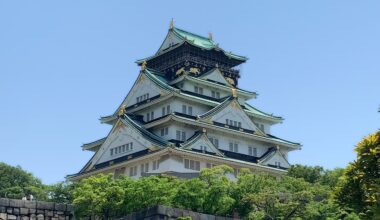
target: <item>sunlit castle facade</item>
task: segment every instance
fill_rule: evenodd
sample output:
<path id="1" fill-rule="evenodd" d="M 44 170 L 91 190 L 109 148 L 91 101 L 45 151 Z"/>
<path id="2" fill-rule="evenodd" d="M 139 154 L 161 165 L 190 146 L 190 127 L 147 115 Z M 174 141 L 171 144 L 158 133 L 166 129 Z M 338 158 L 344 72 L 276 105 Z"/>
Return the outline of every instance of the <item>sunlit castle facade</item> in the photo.
<path id="1" fill-rule="evenodd" d="M 116 176 L 123 174 L 136 178 L 143 176 L 166 174 L 186 178 L 197 177 L 201 169 L 223 164 L 234 168 L 236 174 L 242 168 L 247 168 L 255 172 L 265 172 L 276 176 L 284 174 L 289 167 L 288 152 L 300 149 L 300 144 L 281 139 L 271 134 L 271 126 L 283 122 L 282 118 L 261 111 L 249 104 L 248 101 L 256 98 L 256 93 L 239 88 L 238 83 L 240 76 L 236 66 L 245 62 L 248 58 L 225 51 L 213 41 L 211 33 L 207 38 L 177 28 L 171 23 L 168 33 L 158 51 L 152 56 L 136 61 L 142 69 L 128 94 L 113 114 L 99 119 L 103 123 L 113 125 L 107 137 L 82 145 L 82 149 L 94 152 L 93 158 L 76 174 L 67 177 L 74 181 L 100 173 L 112 173 Z"/>

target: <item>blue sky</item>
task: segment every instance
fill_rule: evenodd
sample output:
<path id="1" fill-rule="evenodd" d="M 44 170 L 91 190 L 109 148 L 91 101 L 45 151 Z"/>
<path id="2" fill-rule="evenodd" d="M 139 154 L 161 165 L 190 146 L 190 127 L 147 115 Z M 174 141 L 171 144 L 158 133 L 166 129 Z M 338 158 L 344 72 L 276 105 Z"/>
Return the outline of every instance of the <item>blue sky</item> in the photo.
<path id="1" fill-rule="evenodd" d="M 303 143 L 303 150 L 290 153 L 290 162 L 311 165 L 321 165 L 327 168 L 343 167 L 355 158 L 354 145 L 362 138 L 380 127 L 380 113 L 376 113 L 380 103 L 380 1 L 185 1 L 140 1 L 133 3 L 125 1 L 85 1 L 0 1 L 0 151 L 0 161 L 13 165 L 19 165 L 36 175 L 46 183 L 53 183 L 64 179 L 65 175 L 78 172 L 91 156 L 90 152 L 82 152 L 80 145 L 105 136 L 111 127 L 98 122 L 99 117 L 110 114 L 115 110 L 129 90 L 139 71 L 134 60 L 152 55 L 159 47 L 166 34 L 171 18 L 175 19 L 176 26 L 206 36 L 209 31 L 222 48 L 251 58 L 241 68 L 242 77 L 239 87 L 259 92 L 258 98 L 249 102 L 260 109 L 285 117 L 284 123 L 273 127 L 273 134 L 283 138 Z"/>

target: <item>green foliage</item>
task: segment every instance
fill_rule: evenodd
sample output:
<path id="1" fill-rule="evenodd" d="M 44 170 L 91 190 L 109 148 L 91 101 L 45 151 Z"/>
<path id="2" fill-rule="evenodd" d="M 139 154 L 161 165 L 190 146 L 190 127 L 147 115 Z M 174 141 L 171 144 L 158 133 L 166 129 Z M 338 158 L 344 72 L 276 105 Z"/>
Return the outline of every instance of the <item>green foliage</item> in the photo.
<path id="1" fill-rule="evenodd" d="M 343 177 L 338 184 L 335 196 L 336 201 L 342 206 L 353 210 L 358 213 L 361 213 L 362 219 L 367 219 L 380 218 L 380 143 L 380 131 L 368 136 L 358 143 L 355 149 L 357 153 L 357 158 L 354 162 L 350 163 L 345 172 Z"/>
<path id="2" fill-rule="evenodd" d="M 121 205 L 123 204 L 124 200 L 124 195 L 125 191 L 120 185 L 118 180 L 113 181 L 112 175 L 104 175 L 100 175 L 91 177 L 83 180 L 78 184 L 73 193 L 74 197 L 73 203 L 76 207 L 76 211 L 79 216 L 97 216 L 103 219 L 108 219 L 116 215 L 118 211 L 122 209 Z"/>
<path id="3" fill-rule="evenodd" d="M 20 199 L 25 196 L 32 195 L 39 200 L 46 200 L 47 198 L 46 188 L 45 187 L 38 178 L 34 177 L 30 172 L 25 171 L 19 166 L 15 167 L 8 165 L 4 163 L 0 163 L 0 197 Z"/>
<path id="4" fill-rule="evenodd" d="M 61 182 L 51 185 L 47 186 L 48 200 L 48 201 L 52 202 L 63 203 L 71 203 L 73 199 L 73 191 L 76 185 L 70 182 L 66 181 L 65 182 Z"/>

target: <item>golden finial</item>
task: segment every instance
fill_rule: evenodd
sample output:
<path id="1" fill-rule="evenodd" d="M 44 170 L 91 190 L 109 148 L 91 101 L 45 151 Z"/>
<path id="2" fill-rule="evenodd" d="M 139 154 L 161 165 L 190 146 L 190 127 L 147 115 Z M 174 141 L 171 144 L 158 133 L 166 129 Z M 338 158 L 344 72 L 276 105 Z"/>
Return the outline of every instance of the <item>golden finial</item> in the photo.
<path id="1" fill-rule="evenodd" d="M 145 70 L 146 68 L 147 63 L 146 60 L 144 60 L 141 66 L 141 70 Z"/>
<path id="2" fill-rule="evenodd" d="M 118 115 L 119 116 L 120 116 L 124 115 L 126 111 L 125 112 L 126 105 L 125 104 L 123 105 L 119 108 Z"/>
<path id="3" fill-rule="evenodd" d="M 211 32 L 208 33 L 208 38 L 209 40 L 213 40 L 213 36 Z"/>
<path id="4" fill-rule="evenodd" d="M 237 90 L 235 88 L 231 88 L 232 92 L 232 96 L 235 98 L 237 98 Z"/>
<path id="5" fill-rule="evenodd" d="M 172 17 L 170 24 L 170 28 L 168 29 L 172 30 L 174 27 L 174 19 Z"/>

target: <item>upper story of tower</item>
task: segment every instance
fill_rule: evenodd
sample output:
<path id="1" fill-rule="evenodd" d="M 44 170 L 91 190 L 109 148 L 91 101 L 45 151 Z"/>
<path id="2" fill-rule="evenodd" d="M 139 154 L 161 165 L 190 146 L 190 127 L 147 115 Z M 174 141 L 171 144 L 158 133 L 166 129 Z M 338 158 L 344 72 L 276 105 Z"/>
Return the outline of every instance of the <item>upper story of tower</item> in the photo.
<path id="1" fill-rule="evenodd" d="M 151 68 L 163 73 L 165 78 L 168 80 L 173 80 L 185 73 L 195 77 L 209 72 L 216 68 L 220 71 L 230 85 L 236 87 L 240 76 L 239 70 L 234 67 L 245 62 L 248 58 L 226 51 L 218 46 L 220 45 L 214 42 L 210 33 L 208 37 L 201 36 L 175 27 L 172 22 L 165 38 L 159 49 L 154 55 L 137 61 L 138 65 L 146 65 L 147 68 Z"/>

